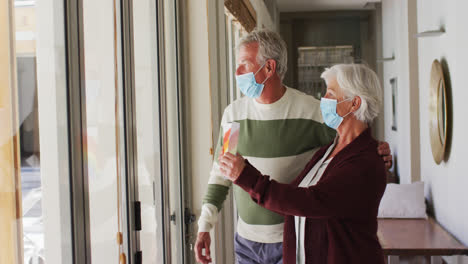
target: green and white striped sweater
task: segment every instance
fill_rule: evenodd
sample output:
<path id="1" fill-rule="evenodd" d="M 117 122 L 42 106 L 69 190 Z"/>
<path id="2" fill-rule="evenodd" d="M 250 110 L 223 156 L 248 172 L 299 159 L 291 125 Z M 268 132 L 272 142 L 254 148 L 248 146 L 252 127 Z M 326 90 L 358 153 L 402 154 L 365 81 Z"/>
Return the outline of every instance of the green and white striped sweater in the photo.
<path id="1" fill-rule="evenodd" d="M 272 104 L 261 104 L 250 98 L 244 97 L 226 107 L 222 120 L 222 124 L 235 121 L 240 123 L 240 131 L 237 151 L 262 173 L 271 177 L 281 183 L 289 183 L 299 174 L 318 148 L 331 142 L 337 133 L 323 124 L 320 108 L 320 102 L 313 97 L 288 87 L 282 98 Z M 234 185 L 234 195 L 239 216 L 237 231 L 240 236 L 249 240 L 264 243 L 282 242 L 284 217 L 261 207 L 252 201 L 248 193 Z M 223 130 L 220 134 L 216 150 L 215 159 L 211 172 L 207 191 L 203 200 L 202 212 L 199 221 L 199 232 L 208 232 L 214 225 L 232 183 L 220 173 L 217 158 L 221 150 Z"/>

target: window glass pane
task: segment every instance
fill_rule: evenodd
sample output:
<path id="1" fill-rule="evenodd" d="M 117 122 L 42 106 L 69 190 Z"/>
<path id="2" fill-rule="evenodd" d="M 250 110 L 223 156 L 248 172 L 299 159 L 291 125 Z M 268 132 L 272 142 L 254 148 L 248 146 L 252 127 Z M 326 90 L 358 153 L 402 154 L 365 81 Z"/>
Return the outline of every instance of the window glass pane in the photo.
<path id="1" fill-rule="evenodd" d="M 0 244 L 0 263 L 70 263 L 72 257 L 71 248 L 70 191 L 69 181 L 67 116 L 64 17 L 63 1 L 20 1 L 4 1 L 0 2 L 1 24 L 0 39 L 1 67 L 0 116 L 2 127 L 0 139 L 1 187 L 0 191 L 2 214 L 0 223 L 2 236 Z M 14 220 L 10 217 L 12 212 L 16 213 Z"/>
<path id="2" fill-rule="evenodd" d="M 140 233 L 140 248 L 143 253 L 143 264 L 149 264 L 164 263 L 163 256 L 162 217 L 161 180 L 160 149 L 159 95 L 158 76 L 158 61 L 156 17 L 156 1 L 148 0 L 133 1 L 133 13 L 135 81 L 135 88 L 137 136 L 138 178 L 138 191 L 142 215 L 142 229 Z"/>
<path id="3" fill-rule="evenodd" d="M 171 256 L 171 263 L 183 263 L 184 255 L 184 250 L 183 217 L 183 204 L 182 197 L 183 185 L 181 177 L 180 142 L 179 132 L 180 128 L 179 97 L 179 86 L 177 63 L 178 54 L 177 39 L 177 15 L 176 7 L 177 1 L 164 0 L 164 33 L 165 77 L 165 90 L 166 112 L 167 146 L 167 157 L 164 157 L 168 170 L 168 182 L 164 187 L 169 194 L 169 206 L 170 214 L 174 216 L 174 220 L 169 225 L 170 238 L 171 244 L 166 246 L 170 246 Z"/>
<path id="4" fill-rule="evenodd" d="M 117 62 L 115 57 L 114 40 L 114 0 L 83 0 L 83 21 L 85 78 L 86 94 L 86 125 L 87 131 L 85 137 L 87 150 L 85 161 L 87 165 L 89 197 L 89 204 L 91 251 L 91 259 L 93 263 L 118 263 L 119 253 L 119 247 L 116 240 L 119 229 L 123 232 L 122 216 L 119 223 L 118 203 L 119 199 L 118 195 L 125 197 L 124 188 L 119 191 L 117 177 L 119 172 L 124 179 L 124 151 L 122 111 L 122 91 L 120 61 L 120 46 L 117 47 Z M 119 66 L 117 70 L 118 76 L 117 92 L 115 85 L 115 72 L 114 67 L 116 62 Z M 116 32 L 121 32 L 118 16 Z M 116 35 L 117 45 L 121 45 L 120 35 Z M 117 16 L 121 13 L 117 9 Z"/>

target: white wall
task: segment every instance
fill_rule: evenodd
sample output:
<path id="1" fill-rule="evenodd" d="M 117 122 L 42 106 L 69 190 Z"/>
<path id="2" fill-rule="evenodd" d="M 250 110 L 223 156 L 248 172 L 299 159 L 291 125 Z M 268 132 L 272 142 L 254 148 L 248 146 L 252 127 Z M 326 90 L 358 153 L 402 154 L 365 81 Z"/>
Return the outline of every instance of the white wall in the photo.
<path id="1" fill-rule="evenodd" d="M 468 184 L 468 164 L 466 160 L 468 152 L 468 123 L 466 122 L 468 113 L 468 90 L 466 84 L 467 69 L 465 65 L 468 61 L 468 32 L 466 28 L 468 24 L 468 17 L 466 13 L 468 6 L 468 1 L 450 0 L 445 1 L 431 0 L 417 0 L 418 14 L 418 31 L 438 29 L 441 25 L 445 26 L 446 33 L 439 37 L 423 38 L 419 39 L 419 44 L 420 116 L 421 125 L 420 129 L 421 143 L 421 178 L 427 183 L 426 196 L 433 205 L 437 220 L 464 244 L 468 246 L 468 194 L 467 190 Z M 448 66 L 452 94 L 453 120 L 452 142 L 448 160 L 438 165 L 434 162 L 431 151 L 429 132 L 429 113 L 428 109 L 429 95 L 429 78 L 433 59 L 445 60 Z M 457 262 L 452 258 L 452 263 L 468 263 L 468 258 L 466 257 Z"/>
<path id="2" fill-rule="evenodd" d="M 382 52 L 383 52 L 382 33 L 382 8 L 381 3 L 376 5 L 376 11 L 371 15 L 370 23 L 373 24 L 372 28 L 373 32 L 375 49 L 374 57 L 375 61 L 375 70 L 380 80 L 383 80 L 383 64 L 377 62 L 377 59 L 383 57 Z M 385 115 L 382 108 L 382 111 L 376 118 L 374 121 L 373 131 L 375 134 L 376 139 L 381 140 L 385 140 Z"/>
<path id="3" fill-rule="evenodd" d="M 187 13 L 185 25 L 185 44 L 184 49 L 186 52 L 184 57 L 187 73 L 185 77 L 186 88 L 184 92 L 188 99 L 188 104 L 185 106 L 188 108 L 187 127 L 189 130 L 188 137 L 190 162 L 189 162 L 192 180 L 192 204 L 195 215 L 199 216 L 204 192 L 208 181 L 212 158 L 210 154 L 210 149 L 212 145 L 211 138 L 211 124 L 210 120 L 211 112 L 209 101 L 210 101 L 210 95 L 209 78 L 210 76 L 207 23 L 207 7 L 205 1 L 198 2 L 192 1 L 186 1 L 186 9 L 191 11 Z"/>
<path id="4" fill-rule="evenodd" d="M 385 108 L 385 125 L 386 139 L 397 157 L 401 182 L 411 182 L 419 179 L 417 167 L 420 163 L 420 179 L 426 183 L 426 197 L 434 210 L 437 221 L 464 244 L 468 246 L 468 212 L 466 204 L 468 204 L 468 169 L 466 161 L 468 141 L 468 125 L 466 121 L 468 112 L 466 81 L 466 68 L 463 64 L 468 61 L 468 32 L 466 28 L 468 21 L 466 14 L 468 2 L 453 0 L 444 1 L 434 0 L 406 0 L 402 1 L 382 0 L 383 26 L 383 53 L 385 57 L 391 56 L 393 51 L 396 58 L 393 62 L 384 62 Z M 451 88 L 451 95 L 453 114 L 452 140 L 449 149 L 448 159 L 439 165 L 434 162 L 431 150 L 429 132 L 429 81 L 431 66 L 434 59 L 443 60 L 447 66 L 449 78 L 446 76 L 447 87 Z M 393 77 L 398 77 L 398 132 L 392 131 L 390 127 L 391 117 L 391 91 L 388 79 Z M 438 37 L 414 38 L 412 33 L 439 29 L 443 25 L 447 33 Z M 446 257 L 447 263 L 468 263 L 468 257 Z"/>
<path id="5" fill-rule="evenodd" d="M 278 30 L 277 25 L 277 21 L 274 21 L 274 15 L 271 15 L 268 10 L 265 4 L 264 0 L 250 0 L 250 1 L 256 12 L 257 18 L 257 27 L 260 28 L 266 28 L 272 30 Z"/>
<path id="6" fill-rule="evenodd" d="M 213 157 L 209 154 L 212 147 L 212 134 L 210 98 L 210 75 L 208 29 L 207 4 L 211 1 L 197 1 L 185 0 L 183 7 L 183 45 L 182 49 L 184 86 L 183 91 L 185 114 L 184 126 L 186 130 L 185 135 L 187 144 L 185 147 L 186 153 L 185 166 L 188 166 L 187 171 L 187 175 L 191 184 L 191 207 L 198 220 L 201 212 L 202 200 L 206 189 Z M 216 260 L 214 246 L 216 242 L 213 238 L 210 251 L 214 260 Z M 194 244 L 198 227 L 199 226 L 195 226 L 192 235 Z"/>
<path id="7" fill-rule="evenodd" d="M 395 60 L 391 61 L 383 62 L 383 81 L 385 104 L 384 102 L 385 140 L 390 144 L 393 154 L 396 159 L 396 165 L 394 168 L 399 176 L 401 183 L 408 183 L 420 180 L 419 153 L 419 137 L 418 133 L 411 133 L 419 130 L 419 118 L 417 105 L 418 99 L 417 56 L 417 51 L 416 40 L 413 36 L 416 30 L 414 18 L 416 14 L 415 4 L 415 0 L 403 0 L 399 1 L 389 0 L 382 0 L 382 7 L 383 57 L 388 57 L 395 56 Z M 398 88 L 396 109 L 397 131 L 392 131 L 392 92 L 390 84 L 390 79 L 397 77 L 397 82 Z"/>

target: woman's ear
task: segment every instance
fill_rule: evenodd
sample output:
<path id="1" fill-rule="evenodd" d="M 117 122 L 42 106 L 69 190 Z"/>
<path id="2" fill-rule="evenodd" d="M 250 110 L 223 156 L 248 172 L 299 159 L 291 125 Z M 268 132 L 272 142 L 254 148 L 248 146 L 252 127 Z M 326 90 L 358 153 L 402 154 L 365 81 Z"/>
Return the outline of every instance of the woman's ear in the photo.
<path id="1" fill-rule="evenodd" d="M 357 111 L 360 107 L 361 106 L 361 102 L 362 102 L 360 97 L 359 96 L 355 96 L 352 101 L 352 107 L 351 111 L 353 112 Z"/>

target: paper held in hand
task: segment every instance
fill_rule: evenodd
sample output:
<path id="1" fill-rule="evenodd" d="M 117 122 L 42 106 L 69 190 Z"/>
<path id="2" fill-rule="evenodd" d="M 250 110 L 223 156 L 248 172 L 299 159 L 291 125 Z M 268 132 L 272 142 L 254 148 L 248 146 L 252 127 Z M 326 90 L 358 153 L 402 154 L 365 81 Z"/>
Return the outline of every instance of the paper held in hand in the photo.
<path id="1" fill-rule="evenodd" d="M 222 154 L 229 152 L 230 153 L 234 155 L 236 155 L 238 142 L 239 137 L 240 123 L 236 122 L 232 122 L 224 124 L 223 123 L 222 129 L 223 127 L 223 143 Z"/>

